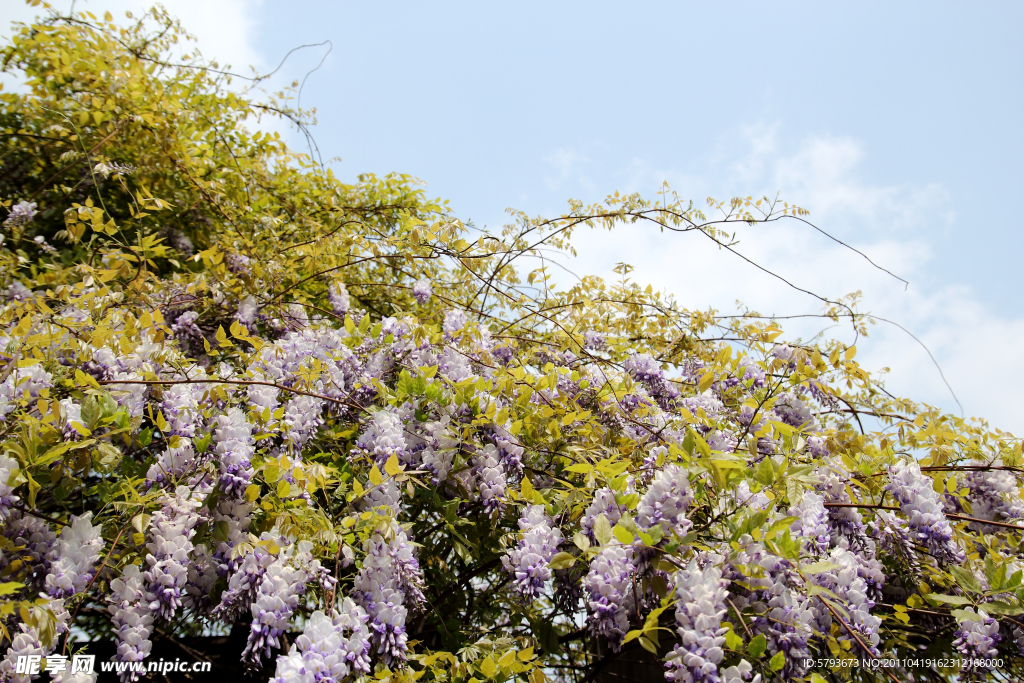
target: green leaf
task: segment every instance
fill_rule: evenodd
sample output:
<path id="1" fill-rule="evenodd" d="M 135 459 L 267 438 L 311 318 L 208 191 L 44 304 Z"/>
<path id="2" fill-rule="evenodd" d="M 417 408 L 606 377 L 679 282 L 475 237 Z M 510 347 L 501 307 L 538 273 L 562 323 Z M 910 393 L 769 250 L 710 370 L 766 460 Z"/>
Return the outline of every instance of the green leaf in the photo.
<path id="1" fill-rule="evenodd" d="M 952 567 L 950 570 L 960 585 L 971 592 L 982 592 L 982 588 L 974 576 L 973 573 L 962 567 Z"/>
<path id="2" fill-rule="evenodd" d="M 194 449 L 198 453 L 205 453 L 210 443 L 212 436 L 212 432 L 208 432 L 193 440 Z"/>
<path id="3" fill-rule="evenodd" d="M 984 621 L 984 616 L 970 610 L 953 609 L 950 614 L 955 617 L 958 622 L 969 621 Z"/>
<path id="4" fill-rule="evenodd" d="M 763 634 L 759 634 L 750 641 L 747 647 L 747 651 L 750 656 L 756 659 L 761 657 L 765 651 L 767 646 L 766 638 Z"/>
<path id="5" fill-rule="evenodd" d="M 743 638 L 730 629 L 726 634 L 725 639 L 726 637 L 725 643 L 727 648 L 735 651 L 739 651 L 743 644 Z"/>
<path id="6" fill-rule="evenodd" d="M 984 611 L 993 614 L 1001 614 L 1011 616 L 1024 613 L 1024 608 L 1007 603 L 1003 601 L 991 601 L 983 604 L 981 607 Z"/>
<path id="7" fill-rule="evenodd" d="M 96 424 L 100 418 L 101 412 L 101 408 L 97 399 L 94 395 L 89 395 L 83 400 L 81 408 L 81 417 L 87 427 L 91 430 L 95 429 Z"/>
<path id="8" fill-rule="evenodd" d="M 109 394 L 103 393 L 98 398 L 101 419 L 111 417 L 118 411 L 118 404 Z"/>
<path id="9" fill-rule="evenodd" d="M 15 593 L 19 590 L 24 587 L 24 584 L 16 582 L 6 582 L 4 583 L 0 583 L 0 595 L 10 595 Z"/>
<path id="10" fill-rule="evenodd" d="M 393 453 L 386 462 L 384 468 L 387 474 L 393 477 L 401 473 L 403 470 L 398 460 L 397 455 Z"/>
<path id="11" fill-rule="evenodd" d="M 131 523 L 136 530 L 141 533 L 145 532 L 149 525 L 151 520 L 151 515 L 143 513 L 139 513 L 132 518 Z"/>
<path id="12" fill-rule="evenodd" d="M 483 660 L 479 667 L 481 672 L 488 678 L 493 678 L 498 669 L 492 657 L 489 656 Z M 364 320 L 368 319 L 368 316 L 364 318 Z"/>
<path id="13" fill-rule="evenodd" d="M 694 446 L 699 453 L 704 457 L 711 457 L 711 451 L 710 447 L 703 438 L 702 436 L 691 429 L 689 431 L 693 434 Z"/>
<path id="14" fill-rule="evenodd" d="M 97 456 L 94 460 L 94 464 L 101 470 L 109 470 L 115 467 L 120 462 L 122 455 L 119 449 L 107 442 L 100 442 L 96 447 L 96 452 Z"/>
<path id="15" fill-rule="evenodd" d="M 33 465 L 42 467 L 47 465 L 59 458 L 62 454 L 74 446 L 76 442 L 65 442 L 48 450 L 45 454 L 33 462 Z"/>
<path id="16" fill-rule="evenodd" d="M 553 569 L 567 569 L 575 564 L 576 558 L 567 552 L 560 552 L 553 556 L 549 566 Z"/>
<path id="17" fill-rule="evenodd" d="M 764 458 L 759 464 L 754 473 L 755 480 L 763 485 L 768 486 L 772 484 L 775 478 L 773 466 L 769 458 Z"/>
<path id="18" fill-rule="evenodd" d="M 785 656 L 783 652 L 779 650 L 769 661 L 769 666 L 772 671 L 779 671 L 783 669 L 785 665 Z"/>
<path id="19" fill-rule="evenodd" d="M 616 539 L 620 541 L 624 545 L 628 545 L 633 544 L 634 536 L 620 524 L 616 524 L 612 531 L 612 532 Z"/>
<path id="20" fill-rule="evenodd" d="M 34 508 L 36 505 L 36 499 L 41 487 L 39 483 L 32 477 L 28 475 L 29 496 L 28 500 L 30 507 Z"/>
<path id="21" fill-rule="evenodd" d="M 606 516 L 602 512 L 596 519 L 594 525 L 594 534 L 597 541 L 602 545 L 608 545 L 612 538 L 612 532 L 610 524 Z"/>
<path id="22" fill-rule="evenodd" d="M 838 568 L 840 566 L 825 560 L 820 560 L 806 565 L 802 565 L 800 568 L 802 572 L 810 574 L 817 574 L 833 570 Z"/>
<path id="23" fill-rule="evenodd" d="M 374 487 L 379 486 L 383 481 L 383 476 L 375 464 L 372 468 L 369 474 L 369 479 L 371 483 Z"/>
<path id="24" fill-rule="evenodd" d="M 924 596 L 927 599 L 932 601 L 955 605 L 963 605 L 972 604 L 971 600 L 963 596 L 958 596 L 932 593 Z"/>

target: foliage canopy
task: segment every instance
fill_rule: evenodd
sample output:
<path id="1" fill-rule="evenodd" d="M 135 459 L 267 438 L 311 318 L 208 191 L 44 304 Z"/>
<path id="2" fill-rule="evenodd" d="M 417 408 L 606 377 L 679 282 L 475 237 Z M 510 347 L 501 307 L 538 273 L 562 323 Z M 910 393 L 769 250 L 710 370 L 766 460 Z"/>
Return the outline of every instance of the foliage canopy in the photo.
<path id="1" fill-rule="evenodd" d="M 800 218 L 803 210 L 769 199 L 710 200 L 704 212 L 664 188 L 656 201 L 617 194 L 549 220 L 514 212 L 499 234 L 466 226 L 408 176 L 362 176 L 353 184 L 248 123 L 270 115 L 305 124 L 285 94 L 262 99 L 227 87 L 233 77 L 196 55 L 174 63 L 170 51 L 186 34 L 159 8 L 128 27 L 85 13 L 48 17 L 21 28 L 1 53 L 4 71 L 25 78 L 25 90 L 0 94 L 0 198 L 8 212 L 0 250 L 0 607 L 1 681 L 29 679 L 14 670 L 17 654 L 89 652 L 116 641 L 119 662 L 145 658 L 153 641 L 194 642 L 236 629 L 247 643 L 241 659 L 259 676 L 291 681 L 369 677 L 382 681 L 597 680 L 644 651 L 664 661 L 671 681 L 1019 679 L 1023 672 L 1021 442 L 1009 434 L 893 396 L 856 362 L 856 348 L 833 341 L 785 344 L 778 322 L 750 312 L 738 317 L 691 309 L 621 273 L 617 283 L 590 277 L 562 288 L 531 257 L 571 249 L 573 231 L 645 223 L 730 245 L 729 225 Z M 825 301 L 823 317 L 848 322 L 863 337 L 871 320 L 846 301 Z M 853 662 L 892 657 L 876 669 Z"/>

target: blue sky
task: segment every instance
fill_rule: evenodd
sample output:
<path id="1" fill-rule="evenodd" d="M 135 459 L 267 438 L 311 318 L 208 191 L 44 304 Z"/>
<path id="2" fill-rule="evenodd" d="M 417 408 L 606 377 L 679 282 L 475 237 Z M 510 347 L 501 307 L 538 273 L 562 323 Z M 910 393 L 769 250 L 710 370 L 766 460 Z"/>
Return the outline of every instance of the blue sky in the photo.
<path id="1" fill-rule="evenodd" d="M 1024 250 L 1024 231 L 1015 203 L 1024 188 L 1024 38 L 1024 3 L 894 3 L 304 2 L 176 0 L 165 3 L 197 35 L 204 54 L 269 71 L 291 47 L 330 39 L 334 49 L 304 85 L 303 105 L 317 107 L 316 142 L 339 176 L 404 171 L 425 180 L 429 194 L 449 199 L 456 213 L 481 225 L 499 225 L 510 205 L 536 215 L 560 212 L 570 197 L 593 202 L 616 190 L 654 194 L 663 179 L 692 199 L 781 192 L 783 197 L 809 209 L 815 222 L 910 281 L 909 289 L 804 228 L 780 225 L 739 234 L 746 254 L 827 297 L 863 290 L 864 308 L 899 322 L 929 344 L 969 415 L 987 415 L 999 426 L 1024 434 L 1024 402 L 1015 380 L 1023 370 L 1024 305 L 1018 261 Z M 618 260 L 636 266 L 635 277 L 676 293 L 685 306 L 731 311 L 737 298 L 769 314 L 817 313 L 819 305 L 694 240 L 627 231 L 581 235 L 577 272 L 607 274 Z M 897 392 L 958 411 L 926 353 L 901 331 L 885 326 L 860 346 L 862 360 L 870 369 L 891 368 L 887 382 Z M 278 83 L 301 78 L 323 58 L 324 48 L 309 48 L 289 59 Z M 79 1 L 77 8 L 116 12 L 145 5 L 135 0 Z M 5 0 L 0 16 L 20 18 L 31 15 L 14 0 Z M 795 334 L 813 335 L 811 326 L 791 325 Z"/>

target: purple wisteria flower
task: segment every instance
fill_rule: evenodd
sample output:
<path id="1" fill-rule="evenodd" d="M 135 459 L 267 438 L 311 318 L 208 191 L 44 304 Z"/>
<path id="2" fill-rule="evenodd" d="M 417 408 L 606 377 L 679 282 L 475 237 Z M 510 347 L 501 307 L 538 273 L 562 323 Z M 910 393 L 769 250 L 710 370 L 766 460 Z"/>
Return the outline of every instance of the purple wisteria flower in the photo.
<path id="1" fill-rule="evenodd" d="M 80 427 L 84 427 L 81 414 L 81 405 L 71 398 L 65 398 L 60 401 L 62 420 L 62 433 L 65 439 L 71 440 L 76 439 L 81 435 L 74 425 L 77 423 Z"/>
<path id="2" fill-rule="evenodd" d="M 197 427 L 201 425 L 202 417 L 200 406 L 206 390 L 206 385 L 199 383 L 183 383 L 169 386 L 164 393 L 161 409 L 167 421 L 168 427 L 167 434 L 191 438 L 195 436 Z M 200 367 L 194 367 L 187 373 L 189 379 L 206 379 L 206 374 Z"/>
<path id="3" fill-rule="evenodd" d="M 1021 499 L 1017 478 L 1012 471 L 994 469 L 968 472 L 963 480 L 963 486 L 969 489 L 968 497 L 971 508 L 971 516 L 979 519 L 1002 522 L 1013 522 L 1024 518 L 1024 503 Z M 996 527 L 979 523 L 972 523 L 969 528 L 986 533 L 991 533 Z M 989 463 L 973 462 L 974 466 L 987 467 Z M 947 503 L 951 499 L 956 500 L 952 495 L 946 495 Z M 998 467 L 1001 463 L 997 462 L 994 466 Z M 960 505 L 954 504 L 958 510 Z"/>
<path id="4" fill-rule="evenodd" d="M 672 382 L 667 379 L 659 363 L 648 354 L 633 354 L 623 363 L 623 367 L 632 378 L 645 386 L 650 394 L 661 407 L 666 410 L 670 409 L 680 394 L 678 387 Z"/>
<path id="5" fill-rule="evenodd" d="M 318 683 L 322 681 L 341 681 L 351 677 L 369 673 L 370 636 L 366 623 L 369 617 L 364 610 L 350 599 L 345 597 L 332 620 L 321 611 L 314 612 L 307 622 L 303 631 L 287 654 L 280 655 L 277 660 L 277 667 L 272 683 Z"/>
<path id="6" fill-rule="evenodd" d="M 597 521 L 598 516 L 604 515 L 611 527 L 617 524 L 627 509 L 625 505 L 621 505 L 615 502 L 615 492 L 606 486 L 598 489 L 594 493 L 594 499 L 584 512 L 580 524 L 589 539 L 594 543 L 594 525 Z"/>
<path id="7" fill-rule="evenodd" d="M 603 335 L 594 331 L 586 331 L 584 334 L 584 348 L 590 351 L 603 351 L 606 345 L 606 341 Z"/>
<path id="8" fill-rule="evenodd" d="M 215 444 L 214 451 L 219 465 L 220 475 L 220 490 L 227 496 L 240 499 L 249 483 L 253 474 L 251 459 L 254 453 L 253 427 L 248 421 L 243 411 L 236 407 L 230 407 L 225 414 L 217 417 L 214 435 Z"/>
<path id="9" fill-rule="evenodd" d="M 0 530 L 0 535 L 4 536 L 10 543 L 0 555 L 0 575 L 24 584 L 29 594 L 37 594 L 41 591 L 50 567 L 50 552 L 57 539 L 56 535 L 44 520 L 13 510 Z M 0 478 L 4 470 L 0 467 Z"/>
<path id="10" fill-rule="evenodd" d="M 676 623 L 680 641 L 666 657 L 666 679 L 675 683 L 718 683 L 722 680 L 718 672 L 718 666 L 723 659 L 726 628 L 722 626 L 722 619 L 727 611 L 726 605 L 728 581 L 723 579 L 721 570 L 713 565 L 702 569 L 695 558 L 687 567 L 674 574 Z"/>
<path id="11" fill-rule="evenodd" d="M 587 603 L 591 615 L 590 626 L 595 635 L 604 636 L 616 652 L 621 648 L 622 641 L 629 628 L 629 616 L 635 609 L 633 579 L 635 572 L 633 547 L 614 544 L 603 547 L 591 563 L 589 571 L 584 580 L 584 586 L 588 592 Z"/>
<path id="12" fill-rule="evenodd" d="M 351 304 L 349 292 L 343 283 L 338 280 L 329 284 L 328 289 L 328 300 L 332 310 L 336 315 L 343 318 L 350 310 Z"/>
<path id="13" fill-rule="evenodd" d="M 114 371 L 111 375 L 111 379 L 123 381 L 124 383 L 109 385 L 111 395 L 120 406 L 125 407 L 131 417 L 142 417 L 149 390 L 149 386 L 137 382 L 144 381 L 143 375 L 135 371 Z"/>
<path id="14" fill-rule="evenodd" d="M 24 225 L 32 220 L 37 213 L 37 205 L 35 202 L 21 201 L 11 208 L 8 216 L 4 222 L 4 226 L 8 227 Z"/>
<path id="15" fill-rule="evenodd" d="M 421 279 L 414 283 L 412 290 L 413 295 L 418 303 L 425 304 L 429 301 L 432 295 L 432 288 L 430 282 L 424 279 Z"/>
<path id="16" fill-rule="evenodd" d="M 192 473 L 195 468 L 196 456 L 191 438 L 178 438 L 170 440 L 175 444 L 170 444 L 158 455 L 156 460 L 147 472 L 147 486 L 159 485 L 163 486 L 176 480 L 186 474 Z"/>
<path id="17" fill-rule="evenodd" d="M 790 508 L 789 515 L 798 518 L 793 523 L 791 527 L 795 534 L 806 539 L 814 553 L 818 554 L 826 552 L 830 546 L 831 540 L 831 530 L 829 526 L 829 514 L 824 505 L 823 496 L 809 491 L 804 493 L 799 504 Z"/>
<path id="18" fill-rule="evenodd" d="M 286 439 L 293 445 L 295 454 L 300 452 L 302 448 L 315 434 L 324 421 L 322 415 L 324 404 L 324 400 L 320 398 L 306 395 L 296 395 L 285 404 L 285 413 L 282 421 L 283 431 Z"/>
<path id="19" fill-rule="evenodd" d="M 537 597 L 547 581 L 553 576 L 549 563 L 555 554 L 562 539 L 561 532 L 554 524 L 542 505 L 531 505 L 525 507 L 518 523 L 522 536 L 517 546 L 511 549 L 502 559 L 504 569 L 514 576 L 514 589 L 521 595 L 531 600 Z"/>
<path id="20" fill-rule="evenodd" d="M 219 568 L 219 563 L 206 544 L 201 543 L 194 545 L 188 568 L 188 574 L 183 603 L 185 607 L 192 610 L 198 615 L 208 616 L 213 607 L 213 596 L 215 585 L 220 575 Z"/>
<path id="21" fill-rule="evenodd" d="M 799 427 L 811 424 L 814 420 L 814 416 L 810 409 L 810 405 L 792 392 L 788 392 L 779 397 L 772 409 L 781 421 L 794 427 Z"/>
<path id="22" fill-rule="evenodd" d="M 422 448 L 419 452 L 419 457 L 423 467 L 431 473 L 431 479 L 434 484 L 442 483 L 447 479 L 454 460 L 455 448 L 458 442 L 451 434 L 448 428 L 448 418 L 446 417 L 441 420 L 423 423 L 419 425 L 419 438 L 423 441 Z"/>
<path id="23" fill-rule="evenodd" d="M 180 346 L 184 352 L 194 354 L 202 353 L 203 349 L 204 332 L 196 323 L 199 317 L 199 313 L 195 311 L 185 311 L 179 315 L 171 325 L 171 329 Z"/>
<path id="24" fill-rule="evenodd" d="M 280 637 L 289 629 L 290 621 L 308 584 L 316 579 L 326 588 L 330 588 L 334 581 L 311 553 L 312 543 L 304 540 L 280 548 L 279 552 L 263 573 L 251 604 L 252 624 L 242 659 L 248 664 L 259 666 L 262 656 L 270 657 L 272 649 L 281 647 Z"/>
<path id="25" fill-rule="evenodd" d="M 660 524 L 664 537 L 674 533 L 680 537 L 684 537 L 693 524 L 684 514 L 694 500 L 686 469 L 674 464 L 668 464 L 656 474 L 650 487 L 641 499 L 637 509 L 637 525 L 647 531 Z"/>
<path id="26" fill-rule="evenodd" d="M 110 582 L 110 594 L 107 599 L 115 636 L 118 643 L 115 659 L 120 662 L 141 662 L 148 656 L 152 648 L 150 638 L 153 628 L 153 615 L 145 599 L 145 578 L 138 565 L 131 564 L 125 567 L 121 576 Z M 138 673 L 127 670 L 121 677 L 125 681 L 138 681 Z"/>
<path id="27" fill-rule="evenodd" d="M 459 309 L 455 309 L 445 312 L 442 328 L 447 339 L 451 339 L 467 325 L 467 317 L 465 312 Z"/>
<path id="28" fill-rule="evenodd" d="M 786 665 L 782 672 L 784 681 L 788 676 L 799 677 L 806 669 L 805 662 L 810 655 L 808 644 L 814 633 L 813 626 L 816 617 L 810 608 L 811 600 L 788 588 L 775 576 L 775 581 L 767 591 L 767 610 L 763 616 L 757 619 L 755 625 L 758 630 L 765 634 L 768 640 L 768 653 L 784 652 Z"/>
<path id="29" fill-rule="evenodd" d="M 146 544 L 149 552 L 145 559 L 149 566 L 144 574 L 145 596 L 150 611 L 155 615 L 168 620 L 173 619 L 178 608 L 182 606 L 191 554 L 193 550 L 192 538 L 199 520 L 197 509 L 201 506 L 204 495 L 201 491 L 193 491 L 186 486 L 178 486 L 174 492 L 164 497 L 162 508 L 153 514 L 150 530 L 150 542 Z"/>
<path id="30" fill-rule="evenodd" d="M 229 270 L 233 273 L 241 275 L 245 275 L 249 273 L 250 269 L 250 259 L 247 255 L 239 253 L 231 253 L 226 256 L 224 261 Z"/>
<path id="31" fill-rule="evenodd" d="M 503 501 L 507 480 L 507 475 L 499 459 L 498 449 L 493 444 L 487 444 L 472 460 L 477 480 L 477 489 L 482 503 L 486 512 L 491 513 L 503 508 Z"/>
<path id="32" fill-rule="evenodd" d="M 372 420 L 357 440 L 356 447 L 381 466 L 393 455 L 406 464 L 412 464 L 414 460 L 413 455 L 406 441 L 404 427 L 402 418 L 397 411 L 386 409 L 375 413 Z"/>
<path id="33" fill-rule="evenodd" d="M 912 573 L 916 573 L 919 567 L 914 544 L 915 535 L 910 529 L 908 522 L 891 512 L 880 510 L 875 514 L 875 519 L 868 523 L 873 537 L 880 548 L 905 565 Z"/>
<path id="34" fill-rule="evenodd" d="M 249 528 L 254 504 L 225 496 L 220 498 L 216 508 L 213 513 L 213 521 L 223 533 L 223 540 L 219 540 L 212 556 L 218 564 L 217 570 L 219 575 L 224 576 L 234 572 L 240 560 L 234 553 L 236 546 L 249 537 Z"/>
<path id="35" fill-rule="evenodd" d="M 37 676 L 18 673 L 19 657 L 34 656 L 47 657 L 59 643 L 61 638 L 69 629 L 70 615 L 62 599 L 55 599 L 47 602 L 45 606 L 53 614 L 52 631 L 49 635 L 48 642 L 44 642 L 40 629 L 25 622 L 18 624 L 18 631 L 14 633 L 3 659 L 0 663 L 0 680 L 4 683 L 26 683 Z"/>
<path id="36" fill-rule="evenodd" d="M 423 599 L 422 590 L 422 576 L 413 550 L 403 529 L 393 523 L 387 535 L 375 534 L 366 541 L 364 547 L 366 554 L 362 567 L 354 582 L 354 599 L 369 613 L 369 624 L 374 650 L 389 664 L 405 659 L 407 648 L 406 622 L 409 608 L 417 606 Z"/>
<path id="37" fill-rule="evenodd" d="M 243 613 L 249 611 L 261 581 L 268 567 L 276 561 L 277 556 L 268 550 L 268 545 L 272 542 L 287 542 L 283 539 L 276 538 L 269 532 L 263 532 L 259 540 L 264 542 L 239 558 L 230 558 L 230 549 L 229 556 L 220 558 L 222 571 L 229 573 L 227 586 L 222 594 L 220 603 L 213 609 L 212 616 L 227 623 L 232 623 Z M 233 559 L 233 565 L 228 561 Z"/>
<path id="38" fill-rule="evenodd" d="M 239 301 L 235 317 L 242 325 L 251 326 L 256 319 L 259 309 L 255 296 L 249 295 Z"/>
<path id="39" fill-rule="evenodd" d="M 962 670 L 965 675 L 965 680 L 985 679 L 985 673 L 993 668 L 982 664 L 990 660 L 994 662 L 999 655 L 997 644 L 1002 640 L 998 621 L 980 610 L 976 612 L 973 608 L 967 607 L 964 611 L 977 616 L 964 618 L 959 624 L 959 629 L 955 632 L 953 644 L 962 658 L 967 661 L 966 667 Z"/>
<path id="40" fill-rule="evenodd" d="M 19 400 L 33 401 L 38 398 L 43 390 L 52 387 L 52 376 L 39 363 L 17 368 L 0 384 L 0 422 L 5 421 L 6 417 L 18 407 Z"/>
<path id="41" fill-rule="evenodd" d="M 907 515 L 910 528 L 916 535 L 916 540 L 926 546 L 931 554 L 941 563 L 962 563 L 967 556 L 953 538 L 953 530 L 945 515 L 940 496 L 934 491 L 931 479 L 923 475 L 917 462 L 900 461 L 888 468 L 890 480 L 886 488 L 900 503 L 902 512 Z"/>
<path id="42" fill-rule="evenodd" d="M 15 487 L 10 484 L 11 476 L 21 468 L 17 461 L 3 453 L 0 453 L 0 522 L 10 515 L 11 506 L 19 501 L 20 497 L 14 493 Z"/>
<path id="43" fill-rule="evenodd" d="M 48 553 L 49 571 L 45 580 L 45 590 L 52 597 L 63 598 L 72 596 L 83 591 L 93 578 L 95 568 L 104 544 L 101 534 L 101 527 L 92 525 L 92 511 L 80 516 L 72 516 L 69 525 L 65 526 Z"/>
<path id="44" fill-rule="evenodd" d="M 863 656 L 876 657 L 880 655 L 877 646 L 880 640 L 878 632 L 882 622 L 881 618 L 870 614 L 876 603 L 870 597 L 871 590 L 867 582 L 861 575 L 861 561 L 856 555 L 842 548 L 833 548 L 827 560 L 838 567 L 813 575 L 813 581 L 818 585 L 829 590 L 837 596 L 846 611 L 846 624 L 858 634 L 859 640 L 871 649 L 865 654 L 857 641 L 844 628 L 842 633 L 837 636 L 840 641 L 849 640 L 851 648 L 855 651 L 860 651 Z M 816 601 L 815 610 L 818 616 L 818 631 L 828 632 L 832 624 L 832 614 L 820 601 Z"/>

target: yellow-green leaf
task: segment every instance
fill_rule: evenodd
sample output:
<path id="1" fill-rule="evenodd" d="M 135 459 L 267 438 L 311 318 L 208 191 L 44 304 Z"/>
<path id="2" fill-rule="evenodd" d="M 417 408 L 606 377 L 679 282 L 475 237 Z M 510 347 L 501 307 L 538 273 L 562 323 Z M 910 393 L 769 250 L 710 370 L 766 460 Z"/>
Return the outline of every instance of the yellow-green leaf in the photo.
<path id="1" fill-rule="evenodd" d="M 375 464 L 371 470 L 369 474 L 369 479 L 372 485 L 376 487 L 380 485 L 383 481 L 383 475 Z"/>
<path id="2" fill-rule="evenodd" d="M 594 523 L 594 533 L 595 537 L 601 545 L 606 545 L 611 541 L 612 533 L 610 524 L 606 516 L 603 513 L 598 515 Z"/>
<path id="3" fill-rule="evenodd" d="M 492 657 L 489 656 L 483 660 L 479 667 L 481 672 L 482 673 L 489 678 L 493 677 L 497 671 L 497 667 Z"/>
<path id="4" fill-rule="evenodd" d="M 396 476 L 403 471 L 403 469 L 398 460 L 397 455 L 393 453 L 388 459 L 385 464 L 384 467 L 386 473 L 391 476 Z"/>
<path id="5" fill-rule="evenodd" d="M 549 566 L 553 569 L 565 569 L 573 566 L 576 560 L 572 555 L 566 552 L 559 552 L 553 556 Z"/>

